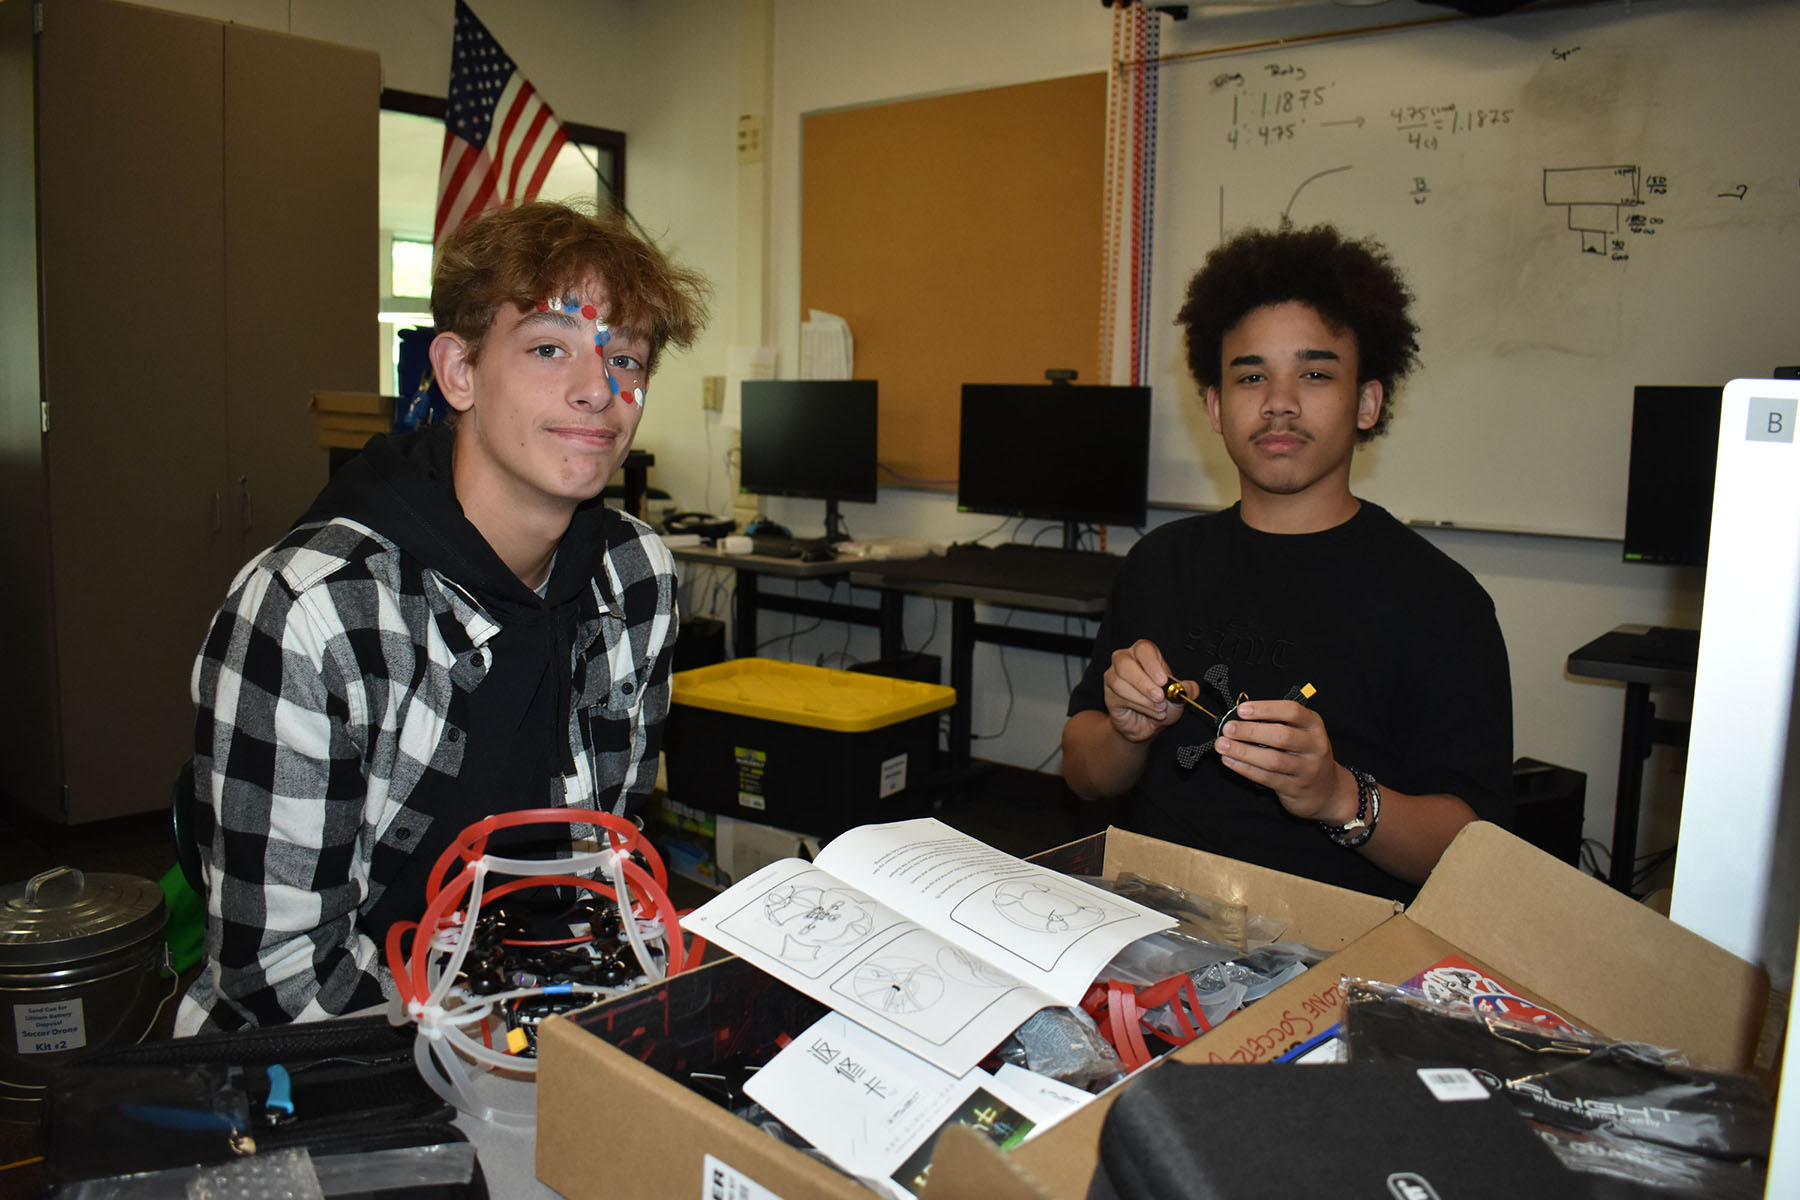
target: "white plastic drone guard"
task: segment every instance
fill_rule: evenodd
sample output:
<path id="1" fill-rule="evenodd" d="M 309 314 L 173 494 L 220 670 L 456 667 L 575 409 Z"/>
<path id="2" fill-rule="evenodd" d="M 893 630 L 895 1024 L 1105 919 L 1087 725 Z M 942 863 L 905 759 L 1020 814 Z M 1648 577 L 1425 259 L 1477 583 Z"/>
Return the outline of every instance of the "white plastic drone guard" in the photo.
<path id="1" fill-rule="evenodd" d="M 387 932 L 386 957 L 399 994 L 391 1019 L 418 1025 L 413 1054 L 421 1075 L 447 1102 L 476 1119 L 524 1127 L 534 1122 L 536 1060 L 491 1045 L 496 1026 L 504 1030 L 503 1006 L 539 996 L 591 995 L 596 1002 L 696 966 L 703 948 L 697 939 L 685 948 L 674 907 L 668 895 L 664 862 L 633 822 L 611 814 L 581 809 L 533 809 L 495 815 L 472 824 L 441 855 L 428 878 L 426 911 L 419 922 L 398 922 Z M 483 995 L 459 983 L 483 906 L 521 889 L 556 885 L 574 887 L 614 901 L 641 975 L 620 986 L 569 983 L 535 984 Z M 529 824 L 590 825 L 604 834 L 605 848 L 560 858 L 520 859 L 486 854 L 487 837 L 498 830 Z M 464 865 L 452 878 L 445 876 L 459 858 Z M 632 859 L 635 852 L 650 866 L 649 874 Z M 512 877 L 491 887 L 489 875 Z M 413 933 L 411 948 L 402 948 L 408 932 Z M 609 882 L 589 877 L 603 870 Z"/>

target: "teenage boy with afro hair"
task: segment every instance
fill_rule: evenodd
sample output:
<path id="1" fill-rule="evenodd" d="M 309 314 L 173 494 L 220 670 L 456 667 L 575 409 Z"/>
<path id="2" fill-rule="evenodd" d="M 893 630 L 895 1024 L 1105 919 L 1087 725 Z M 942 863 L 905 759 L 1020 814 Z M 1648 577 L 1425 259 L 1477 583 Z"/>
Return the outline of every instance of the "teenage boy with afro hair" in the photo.
<path id="1" fill-rule="evenodd" d="M 597 498 L 628 452 L 662 347 L 691 345 L 705 320 L 704 279 L 671 263 L 618 216 L 595 217 L 558 204 L 534 203 L 484 216 L 444 240 L 434 270 L 431 366 L 455 419 L 405 436 L 375 438 L 334 476 L 290 533 L 243 568 L 213 622 L 195 665 L 197 834 L 206 880 L 206 963 L 178 1013 L 178 1033 L 314 1020 L 382 1005 L 395 991 L 381 958 L 387 927 L 423 915 L 426 877 L 437 856 L 474 820 L 498 812 L 567 805 L 633 814 L 652 791 L 677 625 L 672 555 L 647 526 Z"/>
<path id="2" fill-rule="evenodd" d="M 1321 228 L 1246 232 L 1214 250 L 1190 283 L 1178 320 L 1211 422 L 1239 474 L 1240 502 L 1223 512 L 1178 520 L 1151 531 L 1131 551 L 1117 578 L 1089 666 L 1071 698 L 1062 744 L 1068 786 L 1088 799 L 1127 797 L 1126 824 L 1146 834 L 1363 891 L 1409 901 L 1459 829 L 1478 818 L 1506 823 L 1511 817 L 1511 698 L 1507 656 L 1491 600 L 1470 573 L 1378 506 L 1352 495 L 1348 478 L 1355 448 L 1386 430 L 1397 385 L 1417 361 L 1409 292 L 1382 246 Z"/>

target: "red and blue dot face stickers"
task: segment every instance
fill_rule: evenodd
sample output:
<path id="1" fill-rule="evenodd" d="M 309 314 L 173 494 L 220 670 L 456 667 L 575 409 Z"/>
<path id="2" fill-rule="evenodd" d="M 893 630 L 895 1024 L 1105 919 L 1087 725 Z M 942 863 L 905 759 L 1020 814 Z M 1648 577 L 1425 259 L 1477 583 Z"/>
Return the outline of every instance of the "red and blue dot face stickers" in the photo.
<path id="1" fill-rule="evenodd" d="M 537 303 L 537 312 L 554 311 L 594 322 L 593 342 L 595 353 L 603 357 L 608 382 L 615 397 L 623 397 L 640 408 L 644 406 L 647 370 L 643 362 L 634 355 L 622 352 L 609 354 L 608 348 L 613 339 L 613 332 L 594 304 L 583 304 L 576 296 L 570 295 Z"/>

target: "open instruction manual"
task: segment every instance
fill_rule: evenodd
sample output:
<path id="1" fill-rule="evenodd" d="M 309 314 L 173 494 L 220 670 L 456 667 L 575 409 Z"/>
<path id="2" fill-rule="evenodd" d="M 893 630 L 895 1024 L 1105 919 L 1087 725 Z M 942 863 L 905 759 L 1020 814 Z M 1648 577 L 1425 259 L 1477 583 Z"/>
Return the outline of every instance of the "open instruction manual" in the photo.
<path id="1" fill-rule="evenodd" d="M 998 851 L 933 818 L 851 829 L 830 842 L 813 863 L 788 858 L 768 865 L 685 917 L 683 925 L 954 1076 L 964 1074 L 1038 1009 L 1074 1005 L 1120 947 L 1176 923 L 1174 919 L 1063 874 Z"/>

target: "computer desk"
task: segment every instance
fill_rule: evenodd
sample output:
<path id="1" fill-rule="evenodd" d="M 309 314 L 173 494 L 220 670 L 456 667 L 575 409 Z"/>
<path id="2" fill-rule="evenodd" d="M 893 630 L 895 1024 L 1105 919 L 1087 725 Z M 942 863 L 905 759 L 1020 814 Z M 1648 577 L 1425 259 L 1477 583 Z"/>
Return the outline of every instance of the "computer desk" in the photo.
<path id="1" fill-rule="evenodd" d="M 902 620 L 905 595 L 917 595 L 951 601 L 951 683 L 959 702 L 952 708 L 949 744 L 951 766 L 964 768 L 970 763 L 972 738 L 973 653 L 976 642 L 1041 650 L 1086 659 L 1092 652 L 1093 636 L 1020 628 L 976 620 L 976 603 L 1095 619 L 1104 612 L 1110 579 L 1045 587 L 1025 587 L 996 582 L 938 579 L 916 573 L 920 564 L 875 561 L 861 563 L 850 575 L 851 584 L 881 589 L 882 601 L 881 643 L 883 656 L 899 653 L 903 648 Z"/>
<path id="2" fill-rule="evenodd" d="M 951 601 L 951 684 L 958 697 L 950 715 L 949 756 L 953 767 L 966 767 L 972 758 L 971 699 L 973 692 L 973 651 L 977 641 L 1087 658 L 1092 649 L 1092 636 L 1021 628 L 976 620 L 976 603 L 1095 619 L 1105 611 L 1106 589 L 1088 586 L 1054 591 L 910 577 L 904 574 L 911 560 L 842 559 L 814 562 L 752 554 L 730 555 L 712 546 L 671 548 L 677 560 L 734 570 L 737 593 L 733 654 L 739 658 L 756 654 L 758 611 L 765 609 L 849 622 L 879 629 L 881 656 L 890 657 L 904 651 L 904 598 L 910 594 Z M 881 596 L 875 606 L 767 592 L 758 586 L 761 575 L 787 579 L 833 582 L 846 576 L 852 586 L 877 590 Z"/>
<path id="3" fill-rule="evenodd" d="M 1616 627 L 1568 655 L 1566 667 L 1570 675 L 1622 681 L 1626 687 L 1609 876 L 1609 884 L 1620 891 L 1632 894 L 1640 813 L 1643 766 L 1655 744 L 1686 746 L 1689 723 L 1658 718 L 1649 691 L 1658 685 L 1693 690 L 1697 663 L 1681 654 L 1646 656 L 1652 642 L 1649 626 L 1629 624 Z"/>
<path id="4" fill-rule="evenodd" d="M 832 583 L 847 576 L 865 563 L 860 558 L 804 562 L 799 559 L 755 554 L 729 554 L 711 546 L 670 547 L 672 555 L 679 561 L 731 569 L 735 572 L 736 604 L 733 643 L 733 657 L 747 657 L 756 655 L 758 614 L 763 609 L 831 619 L 882 629 L 885 618 L 882 607 L 762 591 L 758 583 L 761 576 Z"/>

